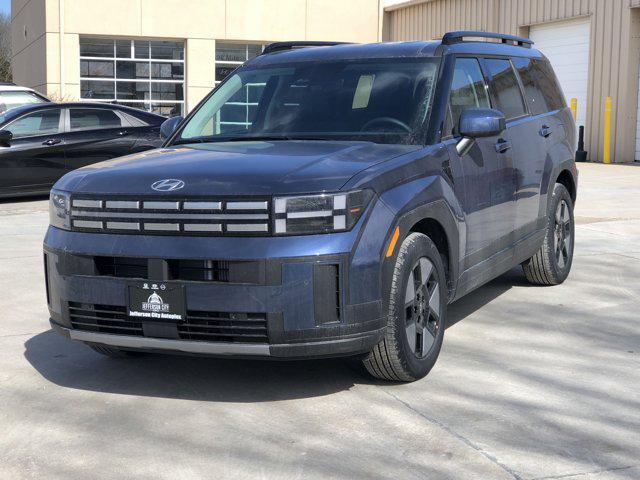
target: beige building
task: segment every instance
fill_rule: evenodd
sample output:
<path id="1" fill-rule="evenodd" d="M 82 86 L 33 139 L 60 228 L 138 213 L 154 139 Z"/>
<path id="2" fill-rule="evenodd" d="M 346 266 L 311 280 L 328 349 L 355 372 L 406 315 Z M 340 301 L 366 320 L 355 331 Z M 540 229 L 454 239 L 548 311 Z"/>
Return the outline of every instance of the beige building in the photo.
<path id="1" fill-rule="evenodd" d="M 283 40 L 322 40 L 364 42 L 429 39 L 439 39 L 446 31 L 464 29 L 495 31 L 531 37 L 552 62 L 567 98 L 578 99 L 577 123 L 586 127 L 586 146 L 591 160 L 602 160 L 603 143 L 604 103 L 607 96 L 613 97 L 612 142 L 612 159 L 617 162 L 640 160 L 640 119 L 638 102 L 640 54 L 640 0 L 414 0 L 403 2 L 395 0 L 12 0 L 13 75 L 16 82 L 37 89 L 54 99 L 100 101 L 116 101 L 166 114 L 188 111 L 217 83 L 242 62 L 259 53 L 264 43 Z"/>
<path id="2" fill-rule="evenodd" d="M 260 52 L 263 44 L 283 40 L 327 40 L 361 42 L 374 42 L 379 39 L 381 10 L 377 0 L 45 0 L 12 0 L 12 19 L 13 73 L 16 83 L 34 88 L 56 100 L 89 100 L 116 101 L 166 114 L 190 109 L 236 66 Z"/>

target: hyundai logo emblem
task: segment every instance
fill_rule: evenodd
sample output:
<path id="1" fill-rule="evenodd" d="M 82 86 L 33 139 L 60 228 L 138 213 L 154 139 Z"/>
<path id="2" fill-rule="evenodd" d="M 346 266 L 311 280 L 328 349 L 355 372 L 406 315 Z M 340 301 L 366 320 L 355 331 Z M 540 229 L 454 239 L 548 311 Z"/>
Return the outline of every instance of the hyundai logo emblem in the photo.
<path id="1" fill-rule="evenodd" d="M 154 182 L 151 186 L 151 188 L 157 191 L 164 192 L 168 192 L 177 190 L 181 189 L 185 186 L 185 182 L 181 180 L 177 179 L 165 179 Z"/>

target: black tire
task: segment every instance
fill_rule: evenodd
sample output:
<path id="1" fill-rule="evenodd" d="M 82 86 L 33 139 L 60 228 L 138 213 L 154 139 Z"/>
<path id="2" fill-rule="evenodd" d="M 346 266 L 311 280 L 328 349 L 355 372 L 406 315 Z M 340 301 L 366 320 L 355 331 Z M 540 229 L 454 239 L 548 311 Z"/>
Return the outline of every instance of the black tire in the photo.
<path id="1" fill-rule="evenodd" d="M 536 285 L 557 285 L 565 281 L 570 272 L 572 263 L 575 239 L 575 230 L 573 204 L 571 197 L 564 185 L 556 183 L 549 204 L 546 229 L 543 245 L 535 255 L 526 261 L 522 265 L 525 276 L 530 283 Z"/>
<path id="2" fill-rule="evenodd" d="M 139 356 L 139 353 L 125 350 L 115 347 L 111 347 L 97 344 L 87 343 L 90 348 L 96 352 L 108 357 L 113 358 L 130 358 L 134 357 Z"/>
<path id="3" fill-rule="evenodd" d="M 419 233 L 410 233 L 400 246 L 393 272 L 385 336 L 373 350 L 364 357 L 363 363 L 368 372 L 376 378 L 391 381 L 411 382 L 426 376 L 435 364 L 441 348 L 446 323 L 447 287 L 445 271 L 440 253 L 429 237 Z M 407 301 L 413 295 L 413 302 Z M 409 284 L 414 284 L 413 292 Z M 414 340 L 411 346 L 410 339 Z"/>

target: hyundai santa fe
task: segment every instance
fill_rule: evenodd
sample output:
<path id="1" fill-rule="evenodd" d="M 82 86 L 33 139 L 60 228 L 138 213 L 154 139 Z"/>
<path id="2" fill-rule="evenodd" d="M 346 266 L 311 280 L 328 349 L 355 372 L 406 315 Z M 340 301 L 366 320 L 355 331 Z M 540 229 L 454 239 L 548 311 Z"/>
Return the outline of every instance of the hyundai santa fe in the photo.
<path id="1" fill-rule="evenodd" d="M 144 351 L 280 359 L 357 356 L 373 376 L 391 381 L 413 381 L 426 375 L 436 362 L 445 333 L 447 305 L 518 264 L 532 285 L 554 285 L 565 281 L 571 268 L 574 244 L 573 206 L 576 199 L 575 125 L 550 64 L 528 39 L 484 32 L 450 32 L 440 41 L 359 45 L 316 42 L 271 43 L 262 54 L 236 70 L 186 117 L 167 120 L 162 129 L 167 139 L 162 148 L 91 165 L 69 173 L 56 183 L 50 197 L 50 225 L 44 243 L 46 290 L 53 329 L 108 356 L 131 357 Z"/>

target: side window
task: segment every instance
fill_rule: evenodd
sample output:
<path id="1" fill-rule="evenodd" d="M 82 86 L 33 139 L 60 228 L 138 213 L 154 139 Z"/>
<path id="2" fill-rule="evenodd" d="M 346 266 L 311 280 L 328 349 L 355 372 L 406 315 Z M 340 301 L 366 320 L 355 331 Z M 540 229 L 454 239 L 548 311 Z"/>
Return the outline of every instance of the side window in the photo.
<path id="1" fill-rule="evenodd" d="M 46 135 L 59 133 L 60 109 L 48 109 L 32 113 L 24 116 L 11 123 L 6 129 L 12 132 L 14 138 Z"/>
<path id="2" fill-rule="evenodd" d="M 540 87 L 535 74 L 533 61 L 528 58 L 513 58 L 512 61 L 514 66 L 519 73 L 524 90 L 525 96 L 532 114 L 537 115 L 545 113 L 553 109 L 549 107 L 547 100 L 541 91 Z"/>
<path id="3" fill-rule="evenodd" d="M 459 122 L 460 115 L 465 108 L 474 107 L 487 108 L 491 107 L 487 93 L 486 86 L 478 60 L 474 58 L 457 58 L 455 64 L 454 71 L 449 100 L 449 108 L 450 112 L 446 116 L 443 136 L 447 136 L 453 133 Z"/>
<path id="4" fill-rule="evenodd" d="M 71 131 L 91 130 L 95 129 L 118 128 L 122 126 L 122 122 L 119 116 L 114 112 L 110 110 L 73 108 L 69 110 L 70 120 L 70 127 Z"/>
<path id="5" fill-rule="evenodd" d="M 548 106 L 549 110 L 557 110 L 565 108 L 567 105 L 564 95 L 557 81 L 556 75 L 548 61 L 544 60 L 533 60 L 533 72 L 540 90 Z"/>
<path id="6" fill-rule="evenodd" d="M 491 76 L 490 86 L 496 103 L 496 108 L 504 113 L 506 119 L 516 118 L 526 114 L 526 110 L 517 78 L 509 60 L 497 59 L 485 59 L 485 63 Z"/>

